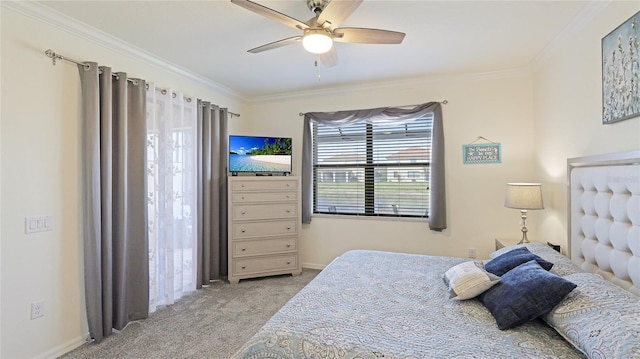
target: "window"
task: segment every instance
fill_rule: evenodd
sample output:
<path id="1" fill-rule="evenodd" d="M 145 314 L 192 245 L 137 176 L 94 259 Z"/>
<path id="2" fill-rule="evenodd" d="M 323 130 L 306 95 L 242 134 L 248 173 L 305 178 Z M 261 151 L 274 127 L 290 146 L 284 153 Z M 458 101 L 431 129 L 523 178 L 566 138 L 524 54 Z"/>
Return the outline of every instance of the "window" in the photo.
<path id="1" fill-rule="evenodd" d="M 359 123 L 336 127 L 313 123 L 313 213 L 367 216 L 412 217 L 428 217 L 429 207 L 431 138 L 433 117 L 429 115 L 407 123 L 382 125 Z"/>

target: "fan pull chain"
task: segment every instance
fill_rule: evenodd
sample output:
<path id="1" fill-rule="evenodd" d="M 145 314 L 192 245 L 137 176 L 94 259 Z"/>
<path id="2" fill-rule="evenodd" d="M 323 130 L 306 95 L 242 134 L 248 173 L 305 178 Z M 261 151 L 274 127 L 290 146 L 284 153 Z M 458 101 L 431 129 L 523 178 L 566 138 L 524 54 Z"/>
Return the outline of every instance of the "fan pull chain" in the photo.
<path id="1" fill-rule="evenodd" d="M 318 73 L 317 78 L 319 82 L 321 81 L 321 77 L 318 67 L 318 61 L 316 60 L 315 59 L 314 64 L 316 69 L 318 69 Z"/>

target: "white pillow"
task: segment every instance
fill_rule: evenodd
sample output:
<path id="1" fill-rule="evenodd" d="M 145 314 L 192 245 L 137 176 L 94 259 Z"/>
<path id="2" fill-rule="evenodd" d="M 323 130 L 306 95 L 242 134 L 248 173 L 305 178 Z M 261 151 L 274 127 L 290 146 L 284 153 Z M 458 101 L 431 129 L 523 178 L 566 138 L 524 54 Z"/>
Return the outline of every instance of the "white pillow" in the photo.
<path id="1" fill-rule="evenodd" d="M 467 261 L 459 264 L 451 268 L 443 275 L 443 279 L 449 288 L 449 295 L 450 299 L 459 300 L 463 300 L 473 298 L 495 285 L 501 278 L 484 270 L 483 261 Z"/>

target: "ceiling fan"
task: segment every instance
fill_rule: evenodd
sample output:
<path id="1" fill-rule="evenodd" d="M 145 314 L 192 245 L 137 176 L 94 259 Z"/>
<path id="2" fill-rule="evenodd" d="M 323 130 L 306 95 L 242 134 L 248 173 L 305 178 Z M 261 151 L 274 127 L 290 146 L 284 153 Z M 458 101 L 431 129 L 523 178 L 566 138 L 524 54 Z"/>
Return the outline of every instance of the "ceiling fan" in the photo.
<path id="1" fill-rule="evenodd" d="M 333 42 L 372 44 L 400 44 L 405 37 L 405 33 L 393 31 L 367 28 L 347 27 L 338 26 L 359 7 L 363 0 L 307 0 L 307 6 L 316 15 L 306 22 L 301 21 L 259 4 L 248 0 L 231 0 L 232 3 L 287 26 L 303 31 L 302 35 L 286 38 L 248 50 L 251 53 L 257 53 L 292 44 L 301 40 L 305 49 L 310 52 L 318 55 L 323 64 L 328 67 L 336 66 L 337 62 L 337 54 Z"/>

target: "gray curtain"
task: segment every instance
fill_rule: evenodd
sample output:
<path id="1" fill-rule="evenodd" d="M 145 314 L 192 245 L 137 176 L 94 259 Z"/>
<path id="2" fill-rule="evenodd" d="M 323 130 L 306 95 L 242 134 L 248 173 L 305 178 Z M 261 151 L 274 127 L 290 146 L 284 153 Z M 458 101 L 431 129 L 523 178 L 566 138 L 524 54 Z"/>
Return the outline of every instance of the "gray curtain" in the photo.
<path id="1" fill-rule="evenodd" d="M 149 288 L 146 170 L 146 97 L 144 80 L 128 81 L 126 73 L 113 74 L 109 67 L 98 67 L 96 63 L 88 63 L 88 67 L 79 64 L 82 98 L 83 198 L 85 293 L 88 324 L 91 338 L 98 342 L 112 333 L 112 329 L 122 330 L 130 321 L 146 318 L 148 314 Z"/>
<path id="2" fill-rule="evenodd" d="M 446 219 L 446 204 L 443 125 L 441 106 L 440 102 L 430 102 L 410 108 L 389 107 L 348 111 L 330 112 L 326 113 L 318 112 L 312 112 L 304 114 L 302 174 L 302 223 L 310 223 L 312 214 L 313 196 L 313 162 L 312 123 L 317 123 L 329 126 L 342 126 L 360 122 L 375 124 L 395 123 L 394 124 L 410 122 L 422 116 L 429 114 L 433 115 L 432 145 L 431 160 L 431 174 L 429 226 L 431 230 L 441 231 L 447 228 Z"/>
<path id="3" fill-rule="evenodd" d="M 227 177 L 228 143 L 227 127 L 228 113 L 227 109 L 222 109 L 208 102 L 199 100 L 198 107 L 198 218 L 197 224 L 198 239 L 197 288 L 208 285 L 210 281 L 226 277 L 228 270 L 227 231 Z"/>

